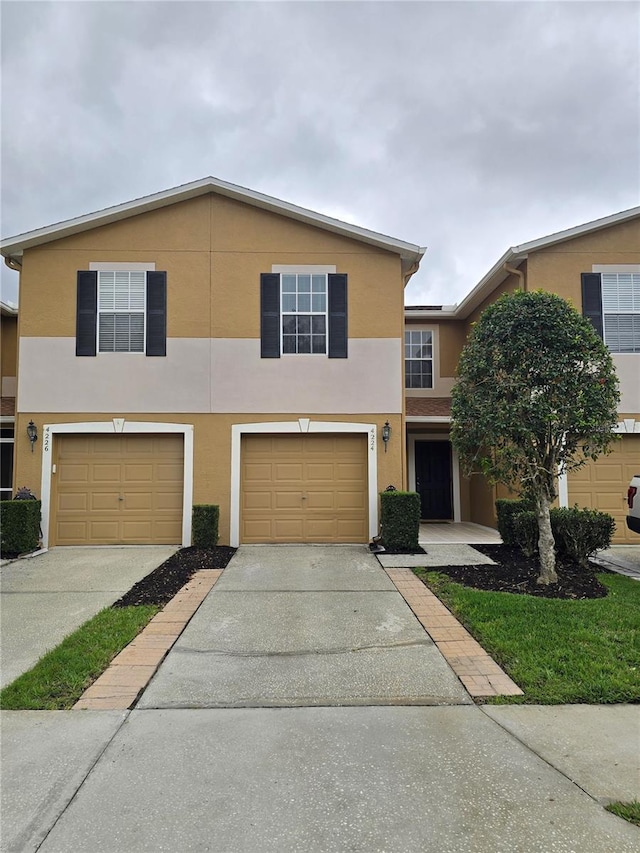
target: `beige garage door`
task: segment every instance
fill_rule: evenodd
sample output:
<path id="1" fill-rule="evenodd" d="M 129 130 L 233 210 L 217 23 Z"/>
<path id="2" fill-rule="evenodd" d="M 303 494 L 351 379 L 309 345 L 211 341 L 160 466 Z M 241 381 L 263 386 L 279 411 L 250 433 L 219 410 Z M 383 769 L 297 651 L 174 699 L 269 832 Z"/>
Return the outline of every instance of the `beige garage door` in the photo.
<path id="1" fill-rule="evenodd" d="M 183 435 L 72 435 L 60 437 L 57 443 L 56 472 L 53 476 L 53 509 L 52 530 L 55 545 L 129 544 L 179 544 L 182 540 L 183 467 Z"/>
<path id="2" fill-rule="evenodd" d="M 597 462 L 589 464 L 584 468 L 568 476 L 569 504 L 597 509 L 611 514 L 616 519 L 616 529 L 613 542 L 619 544 L 639 544 L 640 537 L 628 529 L 626 525 L 627 506 L 626 498 L 629 481 L 633 475 L 640 472 L 640 435 L 636 436 L 626 435 L 613 445 L 614 449 L 610 455 L 600 457 Z"/>
<path id="3" fill-rule="evenodd" d="M 329 542 L 336 543 L 359 543 L 368 541 L 366 438 L 361 435 L 252 435 L 243 437 L 241 453 L 242 464 L 241 539 L 243 543 Z"/>

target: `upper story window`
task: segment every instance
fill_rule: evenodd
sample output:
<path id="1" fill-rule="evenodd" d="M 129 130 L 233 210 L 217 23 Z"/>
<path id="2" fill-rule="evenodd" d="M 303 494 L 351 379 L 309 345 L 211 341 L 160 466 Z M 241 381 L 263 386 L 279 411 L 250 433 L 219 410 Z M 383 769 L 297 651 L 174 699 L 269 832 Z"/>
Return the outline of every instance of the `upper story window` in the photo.
<path id="1" fill-rule="evenodd" d="M 327 348 L 327 274 L 281 274 L 281 285 L 282 354 L 300 353 L 326 354 Z"/>
<path id="2" fill-rule="evenodd" d="M 432 331 L 417 330 L 405 331 L 405 388 L 410 389 L 431 389 L 433 385 L 433 335 Z"/>
<path id="3" fill-rule="evenodd" d="M 347 297 L 347 275 L 342 273 L 320 272 L 303 268 L 298 273 L 288 267 L 286 272 L 262 273 L 260 279 L 261 344 L 260 349 L 261 358 L 279 358 L 283 355 L 325 355 L 331 358 L 348 358 Z"/>
<path id="4" fill-rule="evenodd" d="M 640 273 L 602 273 L 602 304 L 604 327 L 604 340 L 611 351 L 618 353 L 640 353 Z"/>
<path id="5" fill-rule="evenodd" d="M 95 356 L 99 353 L 139 353 L 148 356 L 166 356 L 167 302 L 167 275 L 165 271 L 139 270 L 85 270 L 77 272 L 76 349 L 76 356 Z"/>
<path id="6" fill-rule="evenodd" d="M 144 352 L 145 338 L 145 315 L 146 301 L 145 294 L 146 272 L 98 272 L 98 352 Z"/>

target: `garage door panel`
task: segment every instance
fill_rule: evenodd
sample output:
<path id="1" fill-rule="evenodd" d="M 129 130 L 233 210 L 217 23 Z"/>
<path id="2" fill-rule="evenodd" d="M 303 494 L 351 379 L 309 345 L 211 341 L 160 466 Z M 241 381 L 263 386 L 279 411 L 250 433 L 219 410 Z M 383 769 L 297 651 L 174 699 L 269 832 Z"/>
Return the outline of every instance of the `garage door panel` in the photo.
<path id="1" fill-rule="evenodd" d="M 355 509 L 364 510 L 366 505 L 364 495 L 360 492 L 339 491 L 336 494 L 338 508 L 343 509 Z"/>
<path id="2" fill-rule="evenodd" d="M 90 519 L 88 523 L 89 536 L 90 540 L 98 542 L 102 540 L 106 543 L 115 543 L 119 542 L 120 526 L 118 519 L 111 521 L 106 520 L 94 521 Z"/>
<path id="3" fill-rule="evenodd" d="M 319 510 L 323 509 L 334 510 L 336 504 L 334 492 L 311 490 L 307 492 L 307 510 Z"/>
<path id="4" fill-rule="evenodd" d="M 88 484 L 90 477 L 90 472 L 89 465 L 85 463 L 81 464 L 69 464 L 59 468 L 60 470 L 57 475 L 59 480 L 71 484 L 75 483 Z"/>
<path id="5" fill-rule="evenodd" d="M 325 462 L 311 462 L 307 463 L 305 472 L 307 481 L 312 483 L 315 482 L 324 482 L 333 483 L 335 476 L 335 464 L 331 461 Z"/>
<path id="6" fill-rule="evenodd" d="M 272 493 L 264 491 L 253 491 L 242 495 L 242 510 L 270 510 L 272 507 Z"/>
<path id="7" fill-rule="evenodd" d="M 347 518 L 343 519 L 339 519 L 337 523 L 337 528 L 338 538 L 344 541 L 360 541 L 367 538 L 366 528 L 361 519 L 357 518 L 354 519 Z"/>
<path id="8" fill-rule="evenodd" d="M 298 491 L 279 490 L 273 493 L 273 509 L 286 511 L 290 510 L 299 511 L 302 506 L 302 493 Z"/>
<path id="9" fill-rule="evenodd" d="M 70 493 L 61 496 L 60 503 L 65 511 L 70 511 L 85 512 L 88 508 L 88 496 L 85 491 L 81 493 Z"/>
<path id="10" fill-rule="evenodd" d="M 181 464 L 158 463 L 155 467 L 155 477 L 156 481 L 170 483 L 182 483 L 183 477 L 183 465 Z"/>
<path id="11" fill-rule="evenodd" d="M 363 435 L 295 435 L 261 436 L 248 435 L 243 438 L 241 449 L 241 542 L 366 542 L 368 537 L 367 443 Z"/>
<path id="12" fill-rule="evenodd" d="M 276 482 L 281 483 L 288 482 L 299 483 L 303 478 L 303 466 L 301 462 L 288 462 L 286 463 L 276 463 L 272 468 L 271 475 Z"/>
<path id="13" fill-rule="evenodd" d="M 119 484 L 121 481 L 121 466 L 118 464 L 108 464 L 108 465 L 96 463 L 91 466 L 87 466 L 88 470 L 88 477 L 95 483 L 112 483 Z"/>
<path id="14" fill-rule="evenodd" d="M 139 511 L 148 512 L 154 509 L 154 501 L 152 493 L 148 492 L 128 492 L 124 499 L 124 510 Z"/>
<path id="15" fill-rule="evenodd" d="M 273 535 L 275 539 L 285 542 L 304 541 L 304 530 L 302 518 L 284 518 L 273 520 L 272 525 Z"/>
<path id="16" fill-rule="evenodd" d="M 145 464 L 125 463 L 122 473 L 123 481 L 128 484 L 135 483 L 146 483 L 153 482 L 154 478 L 154 466 L 150 462 Z"/>
<path id="17" fill-rule="evenodd" d="M 119 492 L 99 492 L 93 491 L 87 495 L 89 502 L 89 510 L 92 512 L 103 511 L 120 512 L 119 502 Z"/>
<path id="18" fill-rule="evenodd" d="M 57 472 L 55 476 L 54 516 L 52 533 L 55 544 L 178 544 L 182 537 L 183 485 L 183 440 L 181 435 L 164 434 L 144 436 L 106 435 L 84 436 L 61 436 L 57 442 Z"/>

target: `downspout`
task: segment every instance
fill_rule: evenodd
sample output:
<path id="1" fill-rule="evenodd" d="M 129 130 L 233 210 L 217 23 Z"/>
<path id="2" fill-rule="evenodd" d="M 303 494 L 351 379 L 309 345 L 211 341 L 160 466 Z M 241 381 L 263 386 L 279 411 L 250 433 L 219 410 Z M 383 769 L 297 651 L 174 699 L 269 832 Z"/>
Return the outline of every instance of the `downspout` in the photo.
<path id="1" fill-rule="evenodd" d="M 523 291 L 527 292 L 527 287 L 525 273 L 518 269 L 511 267 L 508 263 L 504 263 L 504 270 L 509 273 L 518 276 L 520 279 L 520 287 Z"/>

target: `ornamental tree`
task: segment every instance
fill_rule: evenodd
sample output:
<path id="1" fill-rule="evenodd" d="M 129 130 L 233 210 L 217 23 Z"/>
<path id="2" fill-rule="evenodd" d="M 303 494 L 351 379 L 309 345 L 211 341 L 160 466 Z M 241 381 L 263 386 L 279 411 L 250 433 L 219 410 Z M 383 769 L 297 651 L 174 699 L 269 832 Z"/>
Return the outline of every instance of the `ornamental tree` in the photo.
<path id="1" fill-rule="evenodd" d="M 458 378 L 452 393 L 452 443 L 457 450 L 466 476 L 480 470 L 492 484 L 502 483 L 534 499 L 537 509 L 541 584 L 557 583 L 554 543 L 548 510 L 557 497 L 558 474 L 575 470 L 607 451 L 614 436 L 611 429 L 617 424 L 618 383 L 610 353 L 590 322 L 559 296 L 544 291 L 518 292 L 504 295 L 487 307 L 473 327 L 458 364 Z"/>

